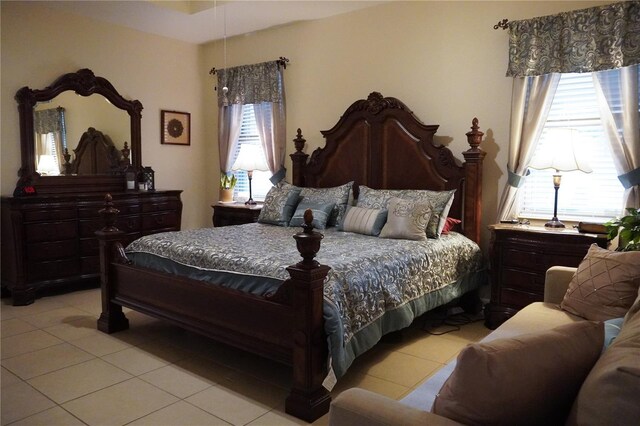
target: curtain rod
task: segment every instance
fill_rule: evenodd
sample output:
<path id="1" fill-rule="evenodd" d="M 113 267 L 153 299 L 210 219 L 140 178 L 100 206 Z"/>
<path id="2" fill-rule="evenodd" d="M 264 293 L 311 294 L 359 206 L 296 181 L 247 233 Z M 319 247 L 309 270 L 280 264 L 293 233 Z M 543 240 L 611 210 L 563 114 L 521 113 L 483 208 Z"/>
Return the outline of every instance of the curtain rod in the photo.
<path id="1" fill-rule="evenodd" d="M 287 63 L 289 63 L 289 59 L 281 56 L 276 62 L 285 69 L 286 69 Z M 209 72 L 210 75 L 216 75 L 217 71 L 215 67 L 213 67 Z"/>
<path id="2" fill-rule="evenodd" d="M 508 24 L 509 20 L 505 18 L 497 23 L 493 28 L 496 30 L 500 28 L 504 29 L 502 30 L 508 29 Z"/>

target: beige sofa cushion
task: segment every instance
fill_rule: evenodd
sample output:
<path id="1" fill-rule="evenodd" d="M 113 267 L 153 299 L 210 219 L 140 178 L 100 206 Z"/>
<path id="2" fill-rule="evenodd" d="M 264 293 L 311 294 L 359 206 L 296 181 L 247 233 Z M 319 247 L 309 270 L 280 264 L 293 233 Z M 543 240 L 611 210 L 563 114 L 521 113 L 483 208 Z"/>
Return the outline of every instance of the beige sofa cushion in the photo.
<path id="1" fill-rule="evenodd" d="M 569 425 L 637 425 L 640 421 L 640 293 L 626 317 L 620 332 L 611 345 L 601 356 L 585 380 L 574 403 L 568 422 Z"/>
<path id="2" fill-rule="evenodd" d="M 603 249 L 594 244 L 589 249 L 587 254 L 578 267 L 561 304 L 561 307 L 571 313 L 590 320 L 605 320 L 624 316 L 633 303 L 640 286 L 640 252 L 617 252 Z"/>
<path id="3" fill-rule="evenodd" d="M 602 322 L 578 321 L 548 330 L 521 335 L 513 338 L 493 340 L 489 342 L 469 345 L 458 355 L 456 368 L 443 386 L 433 405 L 433 412 L 464 424 L 557 424 L 565 419 L 583 381 L 598 358 L 603 347 L 604 331 Z"/>

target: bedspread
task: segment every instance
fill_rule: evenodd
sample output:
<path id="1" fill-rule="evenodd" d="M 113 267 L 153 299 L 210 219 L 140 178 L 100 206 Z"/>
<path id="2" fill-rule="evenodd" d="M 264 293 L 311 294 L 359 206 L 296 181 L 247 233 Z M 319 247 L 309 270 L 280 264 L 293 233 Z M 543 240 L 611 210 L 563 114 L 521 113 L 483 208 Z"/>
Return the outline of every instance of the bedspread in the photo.
<path id="1" fill-rule="evenodd" d="M 477 286 L 482 281 L 476 273 L 483 270 L 482 254 L 477 244 L 458 233 L 451 233 L 436 240 L 418 241 L 386 239 L 339 231 L 330 227 L 325 232 L 321 247 L 316 259 L 331 268 L 324 286 L 324 310 L 325 324 L 333 366 L 338 377 L 343 374 L 356 356 L 368 349 L 386 332 L 405 327 L 417 316 Z M 285 268 L 301 260 L 292 236 L 299 229 L 255 223 L 237 226 L 200 229 L 149 235 L 132 242 L 126 249 L 127 255 L 138 265 L 180 274 L 253 293 L 263 295 L 276 289 L 289 275 Z M 435 301 L 428 300 L 430 294 Z"/>

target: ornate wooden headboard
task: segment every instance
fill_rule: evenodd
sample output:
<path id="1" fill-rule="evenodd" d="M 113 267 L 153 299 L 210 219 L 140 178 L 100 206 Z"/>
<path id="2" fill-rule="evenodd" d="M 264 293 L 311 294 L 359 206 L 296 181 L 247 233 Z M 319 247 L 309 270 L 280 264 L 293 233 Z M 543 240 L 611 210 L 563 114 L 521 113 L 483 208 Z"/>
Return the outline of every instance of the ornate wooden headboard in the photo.
<path id="1" fill-rule="evenodd" d="M 71 163 L 69 153 L 65 151 L 65 162 L 64 166 L 66 174 L 88 175 L 105 174 L 114 174 L 122 171 L 124 163 L 128 164 L 128 157 L 125 162 L 123 154 L 117 149 L 109 136 L 89 126 L 87 131 L 83 133 L 78 145 L 74 150 L 75 158 Z"/>
<path id="2" fill-rule="evenodd" d="M 310 157 L 303 152 L 305 141 L 299 128 L 295 141 L 296 152 L 291 155 L 293 163 L 293 184 L 298 186 L 329 187 L 355 181 L 355 195 L 357 197 L 358 185 L 364 185 L 377 189 L 404 189 L 457 190 L 449 216 L 463 220 L 463 234 L 478 243 L 480 239 L 482 164 L 485 152 L 478 148 L 483 135 L 479 130 L 477 119 L 473 118 L 471 131 L 466 134 L 471 149 L 463 152 L 465 162 L 458 161 L 447 147 L 434 145 L 433 138 L 439 126 L 423 124 L 404 103 L 394 97 L 383 97 L 379 92 L 372 92 L 368 98 L 356 101 L 348 108 L 331 130 L 321 131 L 326 140 L 325 147 L 316 149 Z"/>

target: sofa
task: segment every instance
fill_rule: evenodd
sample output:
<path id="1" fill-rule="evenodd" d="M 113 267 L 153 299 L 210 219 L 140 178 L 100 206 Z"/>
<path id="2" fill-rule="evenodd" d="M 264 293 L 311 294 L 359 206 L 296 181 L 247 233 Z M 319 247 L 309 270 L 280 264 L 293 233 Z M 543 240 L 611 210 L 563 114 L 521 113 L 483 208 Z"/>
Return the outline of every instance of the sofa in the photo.
<path id="1" fill-rule="evenodd" d="M 640 283 L 640 251 L 635 257 L 626 257 L 630 265 L 627 271 L 627 300 L 623 305 L 626 312 L 622 319 L 603 321 L 591 321 L 572 313 L 567 298 L 579 277 L 597 269 L 601 263 L 584 265 L 588 255 L 578 269 L 556 266 L 547 270 L 544 291 L 544 301 L 533 303 L 525 307 L 478 343 L 467 346 L 456 359 L 445 366 L 402 399 L 398 401 L 358 388 L 347 389 L 331 403 L 329 422 L 332 426 L 388 425 L 528 424 L 640 425 L 640 295 L 637 288 Z M 466 382 L 459 371 L 464 370 L 461 359 L 477 348 L 490 348 L 488 371 Z M 545 356 L 537 354 L 540 341 L 532 337 L 554 333 L 557 329 L 570 332 L 547 345 L 547 349 L 556 352 Z M 490 356 L 503 354 L 505 342 L 521 351 L 511 360 L 496 362 Z M 485 359 L 472 356 L 465 363 L 473 376 L 474 370 L 481 370 Z M 572 341 L 577 334 L 592 335 L 577 343 Z M 466 404 L 480 404 L 480 410 L 475 414 Z M 590 359 L 577 360 L 584 352 L 591 352 Z M 591 248 L 600 255 L 609 256 L 606 250 Z M 452 400 L 451 387 L 460 385 Z M 444 393 L 448 393 L 449 401 L 439 402 Z M 635 291 L 633 300 L 628 301 L 628 291 Z M 546 385 L 532 384 L 539 380 L 547 380 Z M 589 330 L 576 330 L 585 325 Z M 610 303 L 605 296 L 603 304 Z"/>

